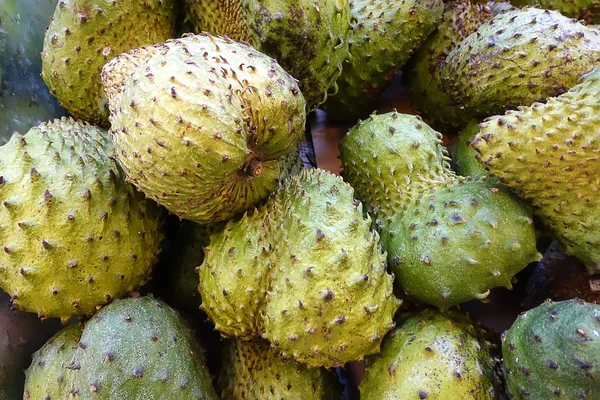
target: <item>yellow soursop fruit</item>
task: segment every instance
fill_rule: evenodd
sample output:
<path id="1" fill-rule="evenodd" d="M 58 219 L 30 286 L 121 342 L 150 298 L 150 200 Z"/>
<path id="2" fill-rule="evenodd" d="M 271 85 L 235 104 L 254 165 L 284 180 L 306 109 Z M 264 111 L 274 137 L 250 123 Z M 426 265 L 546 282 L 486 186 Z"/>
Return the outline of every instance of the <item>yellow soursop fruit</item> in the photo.
<path id="1" fill-rule="evenodd" d="M 131 182 L 150 198 L 180 217 L 202 224 L 227 220 L 266 198 L 278 185 L 281 169 L 280 157 L 290 153 L 304 134 L 306 120 L 304 99 L 294 78 L 287 73 L 272 59 L 249 46 L 224 38 L 203 33 L 133 50 L 117 57 L 104 67 L 102 77 L 110 108 L 111 138 L 114 143 L 116 157 Z"/>
<path id="2" fill-rule="evenodd" d="M 336 80 L 342 72 L 342 64 L 348 55 L 348 35 L 350 27 L 350 8 L 348 0 L 185 0 L 196 32 L 206 31 L 214 34 L 225 35 L 235 40 L 248 42 L 258 50 L 277 60 L 286 71 L 299 81 L 299 86 L 306 100 L 307 110 L 312 111 L 325 102 L 329 94 L 335 94 L 337 90 Z"/>
<path id="3" fill-rule="evenodd" d="M 218 383 L 221 390 L 221 398 L 225 400 L 277 400 L 281 399 L 296 400 L 342 400 L 342 387 L 337 381 L 334 373 L 322 368 L 310 368 L 291 359 L 284 359 L 278 354 L 270 349 L 268 344 L 263 341 L 246 341 L 233 339 L 227 341 L 224 349 Z"/>
<path id="4" fill-rule="evenodd" d="M 42 77 L 49 87 L 50 91 L 69 112 L 73 116 L 104 127 L 109 127 L 107 100 L 103 92 L 100 76 L 103 65 L 121 53 L 131 49 L 164 41 L 175 35 L 175 0 L 146 0 L 142 2 L 135 0 L 60 0 L 46 32 L 42 54 Z"/>
<path id="5" fill-rule="evenodd" d="M 597 194 L 598 188 L 600 140 L 598 133 L 600 126 L 600 103 L 597 96 L 600 89 L 600 69 L 596 69 L 581 78 L 577 85 L 563 95 L 549 99 L 546 104 L 536 103 L 529 107 L 524 107 L 488 119 L 479 125 L 479 132 L 471 144 L 479 154 L 479 159 L 491 173 L 510 188 L 519 190 L 520 196 L 534 206 L 534 210 L 553 231 L 565 247 L 567 253 L 577 256 L 587 267 L 591 274 L 600 272 L 600 199 Z"/>
<path id="6" fill-rule="evenodd" d="M 0 287 L 12 296 L 14 305 L 25 311 L 36 312 L 42 317 L 59 317 L 65 320 L 73 316 L 94 312 L 98 306 L 109 302 L 144 284 L 157 258 L 162 237 L 162 213 L 155 204 L 147 200 L 124 180 L 124 175 L 112 157 L 113 147 L 106 132 L 85 123 L 63 118 L 34 127 L 24 136 L 14 135 L 9 142 L 0 148 L 0 241 Z"/>
<path id="7" fill-rule="evenodd" d="M 302 170 L 299 175 L 289 178 L 263 208 L 237 221 L 230 221 L 223 234 L 213 235 L 206 250 L 204 263 L 200 268 L 200 291 L 203 301 L 202 307 L 224 336 L 236 336 L 246 340 L 261 336 L 269 340 L 274 350 L 313 367 L 335 367 L 377 352 L 382 338 L 393 326 L 392 318 L 400 303 L 392 293 L 392 276 L 387 273 L 385 254 L 380 250 L 378 233 L 370 231 L 371 219 L 363 216 L 362 204 L 353 198 L 353 189 L 341 179 L 324 170 Z"/>

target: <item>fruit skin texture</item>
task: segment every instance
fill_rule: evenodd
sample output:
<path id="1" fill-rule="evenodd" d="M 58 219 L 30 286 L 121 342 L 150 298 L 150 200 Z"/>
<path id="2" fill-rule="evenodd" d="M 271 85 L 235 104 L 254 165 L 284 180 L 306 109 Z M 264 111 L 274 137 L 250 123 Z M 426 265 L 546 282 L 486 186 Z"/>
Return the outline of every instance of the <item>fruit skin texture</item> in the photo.
<path id="1" fill-rule="evenodd" d="M 468 399 L 479 400 L 496 398 L 498 378 L 494 370 L 497 362 L 490 354 L 490 343 L 481 338 L 481 334 L 466 315 L 457 312 L 444 314 L 434 311 L 425 310 L 419 313 L 405 315 L 399 321 L 396 329 L 389 333 L 383 341 L 381 355 L 368 357 L 364 380 L 360 386 L 361 398 L 366 400 L 421 399 L 431 399 L 458 400 Z"/>
<path id="2" fill-rule="evenodd" d="M 270 349 L 268 343 L 260 341 L 246 341 L 233 339 L 226 342 L 223 352 L 222 365 L 218 383 L 221 389 L 221 398 L 225 400 L 278 400 L 282 398 L 292 400 L 342 400 L 342 390 L 334 375 L 330 372 L 323 368 L 309 368 L 290 359 L 285 360 Z"/>
<path id="3" fill-rule="evenodd" d="M 461 132 L 458 137 L 458 139 L 453 145 L 451 150 L 452 158 L 451 164 L 453 169 L 457 174 L 465 177 L 469 176 L 474 179 L 486 178 L 492 182 L 498 183 L 496 178 L 490 176 L 488 172 L 482 164 L 477 161 L 478 153 L 469 145 L 479 131 L 479 121 L 473 118 Z"/>
<path id="4" fill-rule="evenodd" d="M 14 400 L 23 398 L 23 389 L 25 377 L 23 371 L 31 361 L 31 354 L 36 350 L 61 327 L 57 320 L 41 322 L 35 315 L 11 309 L 10 297 L 3 292 L 0 292 L 0 398 L 4 400 Z"/>
<path id="5" fill-rule="evenodd" d="M 152 203 L 146 200 L 123 180 L 123 174 L 112 157 L 113 148 L 106 132 L 96 127 L 66 118 L 34 127 L 24 136 L 16 135 L 0 149 L 0 218 L 2 225 L 0 236 L 3 250 L 0 254 L 0 286 L 13 297 L 13 303 L 22 310 L 36 312 L 41 318 L 58 317 L 66 320 L 72 316 L 94 312 L 97 307 L 144 284 L 157 257 L 162 236 L 162 212 Z"/>
<path id="6" fill-rule="evenodd" d="M 368 211 L 374 214 L 381 237 L 382 246 L 387 252 L 389 264 L 397 279 L 396 283 L 411 297 L 444 309 L 472 299 L 484 299 L 492 288 L 499 286 L 510 287 L 512 277 L 528 264 L 541 258 L 535 247 L 535 236 L 530 209 L 501 185 L 457 176 L 450 169 L 446 150 L 442 145 L 440 134 L 429 127 L 418 117 L 392 112 L 381 115 L 375 115 L 353 127 L 341 142 L 342 177 L 355 188 L 358 199 L 365 202 Z"/>
<path id="7" fill-rule="evenodd" d="M 328 98 L 328 94 L 337 92 L 336 80 L 342 71 L 342 64 L 348 55 L 348 34 L 350 26 L 350 8 L 347 0 L 186 0 L 191 10 L 192 19 L 196 25 L 196 32 L 206 31 L 215 34 L 228 36 L 237 41 L 246 41 L 258 50 L 277 60 L 286 71 L 299 81 L 299 86 L 306 100 L 307 111 L 313 111 Z"/>
<path id="8" fill-rule="evenodd" d="M 597 0 L 511 0 L 511 4 L 517 7 L 532 6 L 539 6 L 540 8 L 559 11 L 562 15 L 573 18 L 581 19 L 586 17 L 586 11 L 598 11 L 600 4 Z"/>
<path id="9" fill-rule="evenodd" d="M 338 88 L 337 95 L 329 97 L 323 108 L 327 111 L 328 118 L 340 121 L 356 122 L 359 118 L 364 117 L 374 109 L 373 101 L 377 94 L 383 90 L 408 60 L 411 55 L 435 28 L 442 17 L 444 6 L 442 0 L 413 0 L 394 2 L 383 0 L 352 0 L 350 4 L 352 25 L 349 35 L 349 58 L 343 65 L 342 73 L 337 80 Z"/>
<path id="10" fill-rule="evenodd" d="M 33 353 L 33 360 L 25 372 L 26 378 L 24 391 L 19 398 L 32 399 L 70 399 L 76 392 L 73 382 L 76 371 L 73 367 L 73 358 L 77 350 L 84 326 L 78 322 L 64 328 L 47 341 L 41 348 Z"/>
<path id="11" fill-rule="evenodd" d="M 547 301 L 539 306 L 520 315 L 508 331 L 502 336 L 502 347 L 505 375 L 509 393 L 515 399 L 545 400 L 555 398 L 575 399 L 586 398 L 593 399 L 598 397 L 600 386 L 597 380 L 598 368 L 600 364 L 600 340 L 597 334 L 600 323 L 600 305 L 587 303 L 577 298 L 560 302 Z"/>
<path id="12" fill-rule="evenodd" d="M 223 233 L 211 236 L 211 244 L 206 249 L 206 258 L 200 269 L 200 290 L 203 300 L 203 308 L 224 336 L 236 336 L 246 340 L 259 336 L 270 340 L 273 349 L 311 367 L 336 367 L 376 352 L 385 333 L 393 327 L 392 317 L 401 304 L 392 293 L 392 277 L 386 271 L 385 254 L 380 251 L 378 234 L 369 230 L 371 219 L 363 217 L 362 203 L 354 200 L 352 188 L 341 179 L 323 170 L 317 169 L 303 172 L 287 180 L 264 207 L 228 224 Z"/>
<path id="13" fill-rule="evenodd" d="M 440 74 L 440 70 L 443 62 L 450 52 L 466 37 L 474 31 L 483 23 L 491 18 L 491 12 L 482 4 L 478 4 L 467 1 L 456 1 L 446 3 L 442 21 L 438 24 L 437 28 L 418 49 L 407 66 L 409 85 L 409 90 L 411 103 L 416 112 L 427 120 L 434 128 L 444 130 L 463 127 L 469 120 L 468 111 L 460 108 L 444 90 Z"/>
<path id="14" fill-rule="evenodd" d="M 48 388 L 48 382 L 55 383 L 58 371 L 64 372 L 64 385 L 85 398 L 106 400 L 111 399 L 137 400 L 171 398 L 177 392 L 177 399 L 219 399 L 211 383 L 211 378 L 205 363 L 204 354 L 191 331 L 180 316 L 164 302 L 148 297 L 117 299 L 94 315 L 85 325 L 77 346 L 67 347 L 65 353 L 55 358 L 48 369 L 33 363 L 27 373 L 27 382 L 41 382 L 41 389 Z M 40 351 L 41 355 L 52 353 L 57 344 L 49 344 L 47 348 Z M 75 332 L 64 335 L 71 341 Z M 62 360 L 71 360 L 66 367 Z M 69 374 L 74 367 L 76 372 Z"/>
<path id="15" fill-rule="evenodd" d="M 482 117 L 497 114 L 518 106 L 528 106 L 535 102 L 562 94 L 575 84 L 580 76 L 594 68 L 600 62 L 600 33 L 564 16 L 557 12 L 532 8 L 524 8 L 501 13 L 482 25 L 452 50 L 441 67 L 442 82 L 448 94 L 474 117 Z"/>
<path id="16" fill-rule="evenodd" d="M 600 272 L 600 223 L 597 217 L 600 207 L 600 200 L 596 194 L 597 188 L 596 178 L 600 172 L 600 163 L 597 158 L 600 145 L 597 132 L 600 127 L 600 104 L 597 100 L 597 93 L 600 88 L 600 69 L 596 69 L 582 78 L 569 92 L 550 100 L 545 104 L 536 103 L 529 107 L 524 107 L 490 118 L 480 125 L 480 131 L 471 145 L 480 153 L 479 159 L 492 174 L 509 187 L 520 190 L 520 196 L 532 204 L 535 211 L 553 231 L 565 247 L 567 253 L 577 256 L 586 266 L 591 274 Z"/>
<path id="17" fill-rule="evenodd" d="M 104 64 L 121 53 L 131 49 L 163 41 L 175 36 L 175 0 L 147 0 L 143 2 L 131 0 L 60 0 L 46 32 L 42 54 L 42 77 L 47 84 L 50 91 L 69 112 L 72 116 L 106 128 L 109 126 L 107 101 L 102 89 L 100 74 Z"/>
<path id="18" fill-rule="evenodd" d="M 102 77 L 110 108 L 111 138 L 115 145 L 115 155 L 130 181 L 149 197 L 180 217 L 202 224 L 227 220 L 267 197 L 278 185 L 281 167 L 279 158 L 293 150 L 304 133 L 306 117 L 304 100 L 295 80 L 272 59 L 246 45 L 223 38 L 202 34 L 133 50 L 114 59 L 104 67 Z"/>

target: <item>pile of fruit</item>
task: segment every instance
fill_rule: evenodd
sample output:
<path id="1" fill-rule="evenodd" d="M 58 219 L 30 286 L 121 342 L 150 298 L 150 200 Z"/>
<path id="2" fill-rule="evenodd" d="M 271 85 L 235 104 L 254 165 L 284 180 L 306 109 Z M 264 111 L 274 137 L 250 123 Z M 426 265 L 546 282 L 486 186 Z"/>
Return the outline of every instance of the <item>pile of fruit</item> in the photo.
<path id="1" fill-rule="evenodd" d="M 0 12 L 0 400 L 310 399 L 600 399 L 600 279 L 600 176 L 600 28 L 599 0 L 550 0 L 479 3 L 474 0 L 2 0 Z M 298 148 L 317 109 L 348 130 L 339 144 L 342 174 L 304 166 Z M 414 113 L 377 112 L 378 100 L 395 77 L 405 85 Z"/>

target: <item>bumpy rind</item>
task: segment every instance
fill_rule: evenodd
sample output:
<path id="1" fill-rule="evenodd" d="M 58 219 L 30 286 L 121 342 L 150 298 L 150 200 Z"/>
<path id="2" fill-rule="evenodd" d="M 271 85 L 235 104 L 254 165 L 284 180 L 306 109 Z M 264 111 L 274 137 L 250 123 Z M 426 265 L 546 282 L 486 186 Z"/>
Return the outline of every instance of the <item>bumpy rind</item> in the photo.
<path id="1" fill-rule="evenodd" d="M 304 133 L 306 119 L 304 99 L 295 80 L 272 59 L 249 46 L 224 38 L 204 34 L 177 39 L 135 50 L 117 57 L 104 67 L 102 77 L 110 108 L 111 138 L 115 145 L 115 153 L 129 180 L 149 197 L 180 217 L 202 224 L 227 220 L 267 197 L 278 185 L 280 173 L 279 158 L 293 150 Z"/>
<path id="2" fill-rule="evenodd" d="M 326 111 L 329 119 L 341 121 L 356 122 L 359 118 L 367 116 L 374 108 L 374 99 L 388 84 L 408 60 L 411 55 L 435 28 L 442 17 L 444 6 L 442 0 L 416 0 L 392 2 L 385 0 L 352 0 L 350 4 L 352 25 L 348 38 L 350 55 L 343 65 L 342 73 L 337 80 L 338 90 L 337 95 L 329 97 L 323 107 Z"/>
<path id="3" fill-rule="evenodd" d="M 558 398 L 573 399 L 588 398 L 597 398 L 600 388 L 597 377 L 600 360 L 600 340 L 597 333 L 600 328 L 600 305 L 588 303 L 578 299 L 559 302 L 548 301 L 520 315 L 502 338 L 502 348 L 506 381 L 511 398 L 518 399 L 544 400 Z"/>
<path id="4" fill-rule="evenodd" d="M 249 338 L 259 335 L 269 340 L 275 350 L 310 366 L 334 367 L 376 352 L 385 333 L 393 327 L 392 318 L 400 303 L 392 293 L 393 277 L 387 274 L 385 256 L 380 250 L 378 234 L 369 230 L 370 218 L 364 218 L 361 203 L 354 200 L 352 189 L 339 178 L 323 170 L 304 170 L 298 175 L 287 180 L 263 209 L 237 223 L 230 223 L 224 234 L 211 237 L 211 244 L 206 250 L 206 259 L 200 270 L 200 290 L 205 303 L 203 308 L 224 334 Z"/>
<path id="5" fill-rule="evenodd" d="M 360 386 L 361 399 L 370 400 L 409 399 L 434 399 L 457 400 L 471 399 L 476 400 L 495 399 L 498 393 L 498 378 L 494 370 L 498 362 L 490 353 L 490 343 L 485 341 L 479 331 L 465 314 L 457 313 L 442 314 L 438 312 L 426 310 L 416 314 L 409 314 L 400 319 L 397 328 L 388 334 L 382 345 L 381 355 L 368 358 L 365 376 Z"/>
<path id="6" fill-rule="evenodd" d="M 410 296 L 444 309 L 468 300 L 485 298 L 491 289 L 498 286 L 510 287 L 511 278 L 528 264 L 541 258 L 535 247 L 535 237 L 530 211 L 525 204 L 501 186 L 456 176 L 450 169 L 446 151 L 442 146 L 441 135 L 425 124 L 419 117 L 392 112 L 370 118 L 351 129 L 341 143 L 342 177 L 356 189 L 357 197 L 367 204 L 367 210 L 376 216 L 382 245 L 387 252 L 389 264 L 397 279 L 397 284 Z"/>
<path id="7" fill-rule="evenodd" d="M 489 173 L 481 163 L 477 161 L 478 153 L 469 145 L 479 131 L 479 120 L 473 118 L 460 133 L 457 140 L 451 147 L 451 165 L 453 169 L 459 176 L 470 177 L 476 180 L 482 178 L 488 179 L 497 184 L 496 177 L 491 177 Z"/>
<path id="8" fill-rule="evenodd" d="M 340 400 L 342 396 L 342 390 L 334 375 L 323 368 L 309 368 L 290 359 L 284 359 L 270 348 L 267 342 L 255 341 L 244 341 L 235 339 L 227 342 L 223 351 L 222 361 L 218 384 L 221 390 L 221 398 L 225 400 L 278 400 L 282 398 L 292 400 Z"/>
<path id="9" fill-rule="evenodd" d="M 105 304 L 144 284 L 157 258 L 162 237 L 162 212 L 124 180 L 124 175 L 112 157 L 113 148 L 106 132 L 96 127 L 72 119 L 64 118 L 33 127 L 25 136 L 15 135 L 0 151 L 0 244 L 0 286 L 12 296 L 14 304 L 24 311 L 36 312 L 42 317 L 60 317 L 64 319 L 96 311 L 96 306 Z"/>
<path id="10" fill-rule="evenodd" d="M 492 174 L 509 187 L 519 190 L 520 196 L 532 204 L 536 213 L 541 216 L 565 246 L 567 253 L 575 255 L 583 261 L 590 273 L 600 272 L 600 223 L 597 217 L 600 210 L 600 200 L 597 194 L 597 177 L 600 173 L 600 163 L 597 155 L 600 150 L 600 143 L 597 132 L 600 127 L 600 103 L 596 97 L 600 87 L 600 68 L 581 78 L 578 84 L 561 96 L 549 99 L 546 104 L 539 103 L 490 118 L 480 125 L 480 131 L 471 145 L 480 153 L 479 159 Z"/>
<path id="11" fill-rule="evenodd" d="M 444 89 L 459 105 L 469 111 L 473 117 L 484 117 L 500 113 L 518 106 L 528 106 L 535 102 L 562 94 L 575 84 L 581 75 L 588 72 L 600 63 L 600 32 L 591 29 L 573 19 L 563 16 L 559 12 L 525 7 L 501 13 L 482 25 L 453 49 L 444 61 L 440 72 Z"/>
<path id="12" fill-rule="evenodd" d="M 103 65 L 121 53 L 131 49 L 167 40 L 175 35 L 175 0 L 147 0 L 143 2 L 128 0 L 60 0 L 46 33 L 42 55 L 42 76 L 50 91 L 73 116 L 104 127 L 109 127 L 107 100 L 103 92 L 100 76 Z"/>

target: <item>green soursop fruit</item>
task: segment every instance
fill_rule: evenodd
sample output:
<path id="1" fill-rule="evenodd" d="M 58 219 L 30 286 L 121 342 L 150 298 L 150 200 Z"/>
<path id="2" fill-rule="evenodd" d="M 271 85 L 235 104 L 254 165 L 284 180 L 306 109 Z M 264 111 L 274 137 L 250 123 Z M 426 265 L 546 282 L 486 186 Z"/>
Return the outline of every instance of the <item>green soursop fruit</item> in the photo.
<path id="1" fill-rule="evenodd" d="M 441 20 L 444 7 L 442 0 L 413 0 L 393 2 L 385 0 L 352 0 L 350 3 L 352 24 L 348 39 L 350 56 L 344 64 L 342 73 L 337 80 L 339 90 L 337 94 L 328 98 L 324 106 L 328 117 L 335 120 L 353 122 L 367 115 L 374 109 L 374 99 L 387 85 L 408 60 L 412 53 L 427 37 Z"/>
<path id="2" fill-rule="evenodd" d="M 109 126 L 107 100 L 102 88 L 100 74 L 104 64 L 121 53 L 131 49 L 164 41 L 175 36 L 175 0 L 148 0 L 141 2 L 134 0 L 60 0 L 58 4 L 45 36 L 42 58 L 42 76 L 50 91 L 73 116 L 105 127 Z"/>
<path id="3" fill-rule="evenodd" d="M 544 9 L 555 10 L 568 17 L 580 19 L 584 19 L 588 16 L 597 12 L 600 11 L 600 2 L 597 0 L 511 0 L 512 5 L 517 7 L 532 6 L 537 6 Z"/>
<path id="4" fill-rule="evenodd" d="M 41 399 L 46 394 L 53 399 L 70 398 L 61 394 L 67 387 L 77 397 L 106 400 L 116 399 L 131 400 L 164 399 L 172 398 L 175 392 L 178 399 L 217 399 L 205 361 L 203 351 L 198 344 L 193 333 L 178 314 L 164 302 L 148 297 L 140 297 L 116 300 L 96 313 L 85 325 L 82 333 L 74 328 L 67 328 L 54 340 L 39 351 L 27 373 L 26 387 L 32 399 Z M 77 346 L 70 345 L 80 336 Z M 52 393 L 59 393 L 58 397 L 52 397 Z"/>
<path id="5" fill-rule="evenodd" d="M 77 369 L 73 362 L 73 358 L 78 348 L 83 329 L 83 324 L 76 323 L 66 327 L 51 338 L 38 350 L 33 355 L 33 360 L 25 373 L 26 377 L 24 392 L 20 393 L 22 399 L 68 399 L 75 398 L 80 394 L 85 396 L 88 392 L 79 393 L 74 387 L 73 382 Z"/>
<path id="6" fill-rule="evenodd" d="M 465 314 L 457 313 L 442 314 L 426 310 L 419 313 L 405 315 L 399 321 L 397 328 L 390 332 L 384 340 L 380 355 L 369 357 L 364 378 L 360 386 L 361 399 L 367 400 L 416 399 L 473 400 L 496 399 L 498 379 L 495 369 L 499 361 L 493 358 L 490 352 L 491 344 L 483 339 L 483 334 Z"/>
<path id="7" fill-rule="evenodd" d="M 348 34 L 350 26 L 350 8 L 347 0 L 186 0 L 197 33 L 204 31 L 219 35 L 224 35 L 238 41 L 246 41 L 258 50 L 277 60 L 286 71 L 296 78 L 306 100 L 307 110 L 312 111 L 325 101 L 329 93 L 337 92 L 336 80 L 342 71 L 342 64 L 348 55 Z"/>
<path id="8" fill-rule="evenodd" d="M 385 333 L 393 327 L 392 318 L 400 303 L 392 293 L 392 278 L 386 271 L 385 254 L 380 251 L 378 234 L 369 230 L 371 219 L 364 217 L 361 203 L 353 199 L 353 189 L 341 179 L 324 170 L 305 170 L 286 181 L 264 207 L 247 214 L 241 220 L 229 222 L 223 232 L 212 236 L 200 274 L 200 291 L 203 301 L 203 308 L 224 336 L 237 336 L 245 340 L 260 336 L 269 340 L 274 350 L 311 366 L 338 366 L 376 352 Z"/>
<path id="9" fill-rule="evenodd" d="M 42 67 L 40 53 L 43 47 L 44 35 L 44 30 L 48 25 L 58 0 L 3 0 L 0 4 L 0 76 L 0 122 L 0 145 L 5 144 L 14 132 L 24 134 L 32 127 L 56 117 L 61 117 L 65 115 L 65 110 L 60 107 L 57 101 L 49 92 L 45 83 L 40 76 Z"/>
<path id="10" fill-rule="evenodd" d="M 600 383 L 598 379 L 598 370 L 600 366 L 600 305 L 588 303 L 578 299 L 559 302 L 548 301 L 520 315 L 509 330 L 502 336 L 502 347 L 505 375 L 509 393 L 513 399 L 547 400 L 552 399 L 598 399 L 600 394 Z"/>
<path id="11" fill-rule="evenodd" d="M 278 186 L 281 170 L 280 157 L 292 151 L 304 134 L 306 120 L 304 99 L 293 77 L 288 74 L 272 59 L 246 45 L 224 38 L 201 34 L 138 49 L 119 56 L 104 66 L 102 77 L 110 106 L 111 138 L 115 145 L 115 154 L 130 181 L 149 197 L 180 217 L 202 224 L 227 220 L 264 199 Z"/>
<path id="12" fill-rule="evenodd" d="M 14 400 L 23 398 L 23 390 L 25 378 L 23 371 L 31 361 L 31 354 L 41 346 L 51 336 L 61 327 L 57 320 L 41 322 L 35 315 L 12 309 L 9 296 L 0 291 L 0 398 L 4 400 Z"/>
<path id="13" fill-rule="evenodd" d="M 12 296 L 14 304 L 24 311 L 37 312 L 40 317 L 60 317 L 65 320 L 74 315 L 81 315 L 95 311 L 97 306 L 123 295 L 146 282 L 151 269 L 157 258 L 161 238 L 162 212 L 124 181 L 122 172 L 112 158 L 113 148 L 106 132 L 85 123 L 64 118 L 34 127 L 24 136 L 16 135 L 0 149 L 0 244 L 0 286 Z"/>
<path id="14" fill-rule="evenodd" d="M 479 120 L 473 118 L 467 125 L 459 135 L 457 141 L 452 145 L 451 154 L 451 164 L 454 171 L 459 175 L 467 177 L 469 176 L 475 179 L 485 178 L 491 180 L 495 183 L 497 182 L 496 178 L 489 176 L 489 173 L 481 163 L 477 161 L 478 153 L 469 145 L 479 131 Z"/>
<path id="15" fill-rule="evenodd" d="M 474 31 L 484 22 L 492 18 L 488 9 L 482 4 L 475 4 L 467 1 L 446 2 L 442 21 L 438 24 L 437 28 L 417 50 L 407 68 L 410 73 L 408 77 L 410 98 L 412 106 L 417 113 L 425 118 L 433 127 L 443 130 L 462 126 L 469 121 L 468 111 L 460 108 L 444 90 L 442 86 L 440 71 L 443 62 L 449 53 L 466 37 Z"/>
<path id="16" fill-rule="evenodd" d="M 575 84 L 580 76 L 600 64 L 600 32 L 589 28 L 584 25 L 557 12 L 532 8 L 524 8 L 501 13 L 482 25 L 452 50 L 443 63 L 440 72 L 444 88 L 451 97 L 473 117 L 483 117 L 500 113 L 518 106 L 528 106 L 537 101 L 562 94 Z"/>
<path id="17" fill-rule="evenodd" d="M 323 368 L 309 368 L 290 359 L 284 359 L 270 349 L 268 344 L 261 341 L 245 341 L 236 339 L 227 341 L 223 353 L 221 369 L 218 382 L 221 389 L 221 399 L 226 400 L 338 400 L 342 399 L 342 390 L 334 374 Z"/>
<path id="18" fill-rule="evenodd" d="M 565 247 L 567 253 L 577 256 L 587 267 L 591 274 L 600 272 L 600 222 L 597 216 L 600 211 L 600 199 L 597 195 L 597 177 L 600 173 L 600 162 L 597 155 L 600 150 L 600 140 L 597 133 L 600 128 L 600 103 L 596 97 L 600 87 L 600 68 L 581 78 L 578 84 L 561 96 L 549 99 L 546 104 L 536 103 L 529 107 L 521 107 L 504 115 L 490 118 L 480 125 L 480 131 L 471 145 L 480 153 L 480 160 L 492 174 L 509 187 L 520 191 L 519 195 L 534 206 L 534 210 L 553 231 Z"/>
<path id="19" fill-rule="evenodd" d="M 502 286 L 510 288 L 512 277 L 531 262 L 538 261 L 542 255 L 536 251 L 536 241 L 530 209 L 501 185 L 457 176 L 450 169 L 446 151 L 442 146 L 441 135 L 425 124 L 419 117 L 392 112 L 378 116 L 374 115 L 351 129 L 341 143 L 342 177 L 356 189 L 357 197 L 367 205 L 367 210 L 375 215 L 381 235 L 382 246 L 387 252 L 389 262 L 398 284 L 408 296 L 444 309 L 474 299 L 484 299 L 492 288 Z"/>

